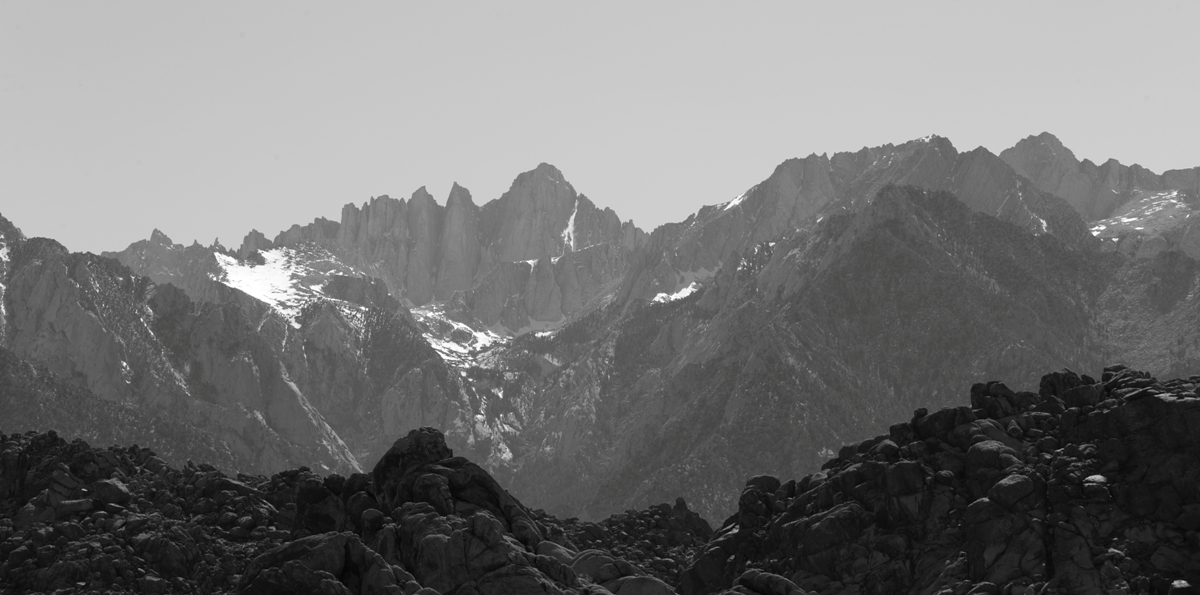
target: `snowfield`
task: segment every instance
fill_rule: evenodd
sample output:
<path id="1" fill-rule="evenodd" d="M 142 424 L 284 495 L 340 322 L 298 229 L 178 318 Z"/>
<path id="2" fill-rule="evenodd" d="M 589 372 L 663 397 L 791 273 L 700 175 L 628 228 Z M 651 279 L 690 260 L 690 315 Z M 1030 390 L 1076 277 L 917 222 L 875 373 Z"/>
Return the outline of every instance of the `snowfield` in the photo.
<path id="1" fill-rule="evenodd" d="M 495 346 L 506 343 L 507 339 L 496 332 L 486 329 L 477 329 L 451 318 L 442 304 L 431 304 L 411 310 L 413 317 L 424 329 L 423 336 L 446 363 L 454 367 L 463 368 L 478 365 L 474 356 Z"/>
<path id="2" fill-rule="evenodd" d="M 699 287 L 698 282 L 693 282 L 672 294 L 660 293 L 655 296 L 652 301 L 654 303 L 666 303 L 682 299 L 694 293 Z"/>
<path id="3" fill-rule="evenodd" d="M 219 253 L 213 253 L 222 272 L 217 280 L 242 291 L 270 305 L 288 320 L 294 327 L 299 328 L 297 318 L 303 305 L 312 300 L 326 297 L 323 290 L 331 275 L 362 276 L 359 272 L 340 263 L 334 256 L 323 249 L 313 246 L 303 246 L 298 248 L 277 248 L 259 252 L 265 261 L 261 264 L 244 261 Z"/>
<path id="4" fill-rule="evenodd" d="M 222 277 L 217 280 L 242 291 L 268 304 L 281 313 L 294 327 L 300 328 L 296 320 L 303 305 L 309 300 L 323 295 L 322 288 L 324 280 L 307 286 L 303 282 L 307 276 L 307 267 L 297 261 L 295 251 L 287 247 L 260 252 L 266 263 L 259 265 L 241 261 L 219 253 L 214 254 L 222 271 Z"/>
<path id="5" fill-rule="evenodd" d="M 246 293 L 266 303 L 278 312 L 295 328 L 301 328 L 298 319 L 303 306 L 312 300 L 323 299 L 336 304 L 348 322 L 361 326 L 364 307 L 331 298 L 325 294 L 324 288 L 332 275 L 363 276 L 360 272 L 343 265 L 324 249 L 313 246 L 303 246 L 296 248 L 277 248 L 260 252 L 265 263 L 260 264 L 244 261 L 219 253 L 214 254 L 221 271 L 216 280 Z M 421 327 L 423 336 L 446 363 L 461 370 L 477 365 L 476 355 L 508 340 L 503 334 L 489 329 L 477 328 L 455 319 L 442 304 L 435 303 L 409 309 Z"/>
<path id="6" fill-rule="evenodd" d="M 1146 235 L 1161 233 L 1180 224 L 1197 211 L 1186 203 L 1178 190 L 1171 191 L 1140 194 L 1117 211 L 1112 217 L 1094 223 L 1089 229 L 1094 236 L 1107 238 L 1125 233 L 1136 232 Z"/>

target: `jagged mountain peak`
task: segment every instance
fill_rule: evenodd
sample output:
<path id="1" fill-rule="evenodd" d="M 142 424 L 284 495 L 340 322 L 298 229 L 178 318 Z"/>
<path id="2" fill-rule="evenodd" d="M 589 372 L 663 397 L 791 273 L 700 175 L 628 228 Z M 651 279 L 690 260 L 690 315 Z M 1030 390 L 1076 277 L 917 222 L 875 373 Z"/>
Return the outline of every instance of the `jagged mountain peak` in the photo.
<path id="1" fill-rule="evenodd" d="M 949 138 L 936 134 L 929 134 L 909 142 L 914 143 L 923 143 L 936 146 L 949 146 L 953 147 L 953 145 Z"/>
<path id="2" fill-rule="evenodd" d="M 447 209 L 457 206 L 474 205 L 471 193 L 468 189 L 454 182 L 447 199 L 446 205 Z"/>
<path id="3" fill-rule="evenodd" d="M 163 232 L 156 228 L 154 228 L 149 239 L 150 243 L 165 246 L 170 246 L 174 244 L 170 237 Z"/>
<path id="4" fill-rule="evenodd" d="M 1035 177 L 1040 173 L 1039 168 L 1048 166 L 1053 163 L 1065 163 L 1078 165 L 1079 161 L 1072 151 L 1063 144 L 1059 138 L 1048 132 L 1043 132 L 1037 135 L 1030 135 L 1018 141 L 1014 146 L 1004 150 L 1000 154 L 1013 168 L 1026 177 Z"/>
<path id="5" fill-rule="evenodd" d="M 539 187 L 546 184 L 551 187 L 561 185 L 565 187 L 561 192 L 573 196 L 577 193 L 558 168 L 545 162 L 538 164 L 534 169 L 523 172 L 517 175 L 509 189 L 499 200 L 503 201 L 508 195 L 526 188 Z"/>
<path id="6" fill-rule="evenodd" d="M 426 186 L 423 185 L 415 190 L 410 197 L 410 202 L 419 201 L 437 204 L 436 201 L 433 197 L 427 190 Z"/>
<path id="7" fill-rule="evenodd" d="M 0 241 L 9 244 L 16 243 L 24 240 L 25 236 L 17 226 L 0 214 Z"/>
<path id="8" fill-rule="evenodd" d="M 1000 153 L 1000 157 L 1022 176 L 1031 181 L 1038 189 L 1064 199 L 1087 221 L 1094 222 L 1109 218 L 1126 205 L 1144 198 L 1145 194 L 1200 188 L 1200 167 L 1189 170 L 1173 170 L 1160 175 L 1137 164 L 1125 165 L 1113 158 L 1106 159 L 1099 165 L 1088 159 L 1081 160 L 1054 135 L 1044 132 L 1038 135 L 1027 137 Z"/>
<path id="9" fill-rule="evenodd" d="M 561 171 L 555 166 L 545 162 L 540 162 L 532 172 L 543 175 L 558 181 L 564 181 L 564 177 Z"/>
<path id="10" fill-rule="evenodd" d="M 1065 150 L 1069 151 L 1057 136 L 1047 131 L 1044 131 L 1036 135 L 1030 135 L 1018 142 L 1019 145 L 1022 142 L 1036 142 L 1049 147 L 1055 150 Z"/>

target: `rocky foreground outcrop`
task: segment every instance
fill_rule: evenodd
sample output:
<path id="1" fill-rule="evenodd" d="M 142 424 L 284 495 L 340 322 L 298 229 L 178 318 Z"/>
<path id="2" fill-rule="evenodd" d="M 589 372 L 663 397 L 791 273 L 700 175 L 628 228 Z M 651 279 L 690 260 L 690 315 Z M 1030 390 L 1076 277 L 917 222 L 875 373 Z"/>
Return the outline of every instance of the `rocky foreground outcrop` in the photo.
<path id="1" fill-rule="evenodd" d="M 205 464 L 173 469 L 148 449 L 138 447 L 97 449 L 79 440 L 68 443 L 53 432 L 0 436 L 0 592 L 265 593 L 393 594 L 476 593 L 605 593 L 649 595 L 674 593 L 669 583 L 712 529 L 681 501 L 602 524 L 562 521 L 523 506 L 479 466 L 453 454 L 439 431 L 424 427 L 397 441 L 369 474 L 318 476 L 305 467 L 268 477 L 240 475 L 233 479 Z"/>
<path id="2" fill-rule="evenodd" d="M 227 477 L 206 464 L 173 469 L 147 449 L 137 447 L 98 449 L 47 434 L 0 435 L 0 583 L 5 592 L 391 593 L 404 595 L 522 593 L 789 595 L 848 593 L 993 594 L 1194 593 L 1200 577 L 1200 376 L 1161 382 L 1144 373 L 1112 365 L 1098 381 L 1066 370 L 1044 376 L 1037 393 L 1011 390 L 999 381 L 974 385 L 967 406 L 917 413 L 882 436 L 846 446 L 818 472 L 794 481 L 759 475 L 747 481 L 737 512 L 715 532 L 682 501 L 615 515 L 597 524 L 556 518 L 521 504 L 478 465 L 453 454 L 439 431 L 423 427 L 398 440 L 368 474 L 318 476 L 305 468 L 273 475 Z"/>
<path id="3" fill-rule="evenodd" d="M 824 593 L 1000 593 L 1017 595 L 1051 593 L 1191 593 L 1200 578 L 1200 400 L 1195 393 L 1200 377 L 1160 382 L 1143 373 L 1116 366 L 1106 368 L 1100 381 L 1068 371 L 1044 376 L 1038 393 L 1013 391 L 996 381 L 971 388 L 971 405 L 929 413 L 918 409 L 911 421 L 892 425 L 889 434 L 844 447 L 819 473 L 785 482 L 766 476 L 748 480 L 736 514 L 727 520 L 682 576 L 678 589 L 685 595 L 702 595 L 734 588 L 752 570 L 785 576 L 800 589 Z"/>

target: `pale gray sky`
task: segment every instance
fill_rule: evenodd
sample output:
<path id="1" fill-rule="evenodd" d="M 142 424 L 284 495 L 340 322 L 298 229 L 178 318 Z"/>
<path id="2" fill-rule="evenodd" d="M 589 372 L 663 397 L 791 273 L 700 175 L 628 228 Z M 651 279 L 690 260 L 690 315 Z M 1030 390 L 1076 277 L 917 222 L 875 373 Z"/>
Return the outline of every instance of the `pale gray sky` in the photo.
<path id="1" fill-rule="evenodd" d="M 1200 165 L 1199 52 L 1195 39 L 1200 2 L 1130 3 L 1072 2 L 504 2 L 307 3 L 293 2 L 5 2 L 0 3 L 0 211 L 30 235 L 52 236 L 74 250 L 117 250 L 159 228 L 178 241 L 236 245 L 251 227 L 269 234 L 320 215 L 337 220 L 342 204 L 384 193 L 406 197 L 423 184 L 443 203 L 454 180 L 468 188 L 479 204 L 500 196 L 516 175 L 544 161 L 557 165 L 578 190 L 648 229 L 733 197 L 765 177 L 782 159 L 942 134 L 963 151 L 982 145 L 997 153 L 1025 136 L 1049 130 L 1082 158 L 1139 163 L 1156 171 Z"/>

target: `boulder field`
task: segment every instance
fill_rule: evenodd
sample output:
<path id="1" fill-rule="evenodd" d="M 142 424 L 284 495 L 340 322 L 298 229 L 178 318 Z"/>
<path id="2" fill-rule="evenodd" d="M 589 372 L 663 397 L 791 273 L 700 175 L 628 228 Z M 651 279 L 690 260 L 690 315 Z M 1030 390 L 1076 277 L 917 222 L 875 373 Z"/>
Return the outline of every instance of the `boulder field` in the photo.
<path id="1" fill-rule="evenodd" d="M 797 480 L 760 476 L 747 480 L 736 513 L 715 530 L 682 500 L 614 515 L 598 523 L 559 519 L 520 503 L 480 466 L 453 453 L 439 430 L 420 427 L 395 442 L 369 473 L 319 475 L 304 467 L 272 475 L 229 477 L 205 463 L 173 468 L 148 449 L 136 446 L 100 448 L 61 439 L 55 432 L 0 435 L 0 593 L 260 593 L 508 595 L 521 593 L 619 595 L 969 594 L 1195 594 L 1200 569 L 1200 376 L 1161 382 L 1144 373 L 1112 365 L 1099 380 L 1065 370 L 1044 376 L 1036 392 L 1011 390 L 999 381 L 971 386 L 969 405 L 932 412 L 920 410 L 882 436 L 846 446 L 818 472 Z"/>

